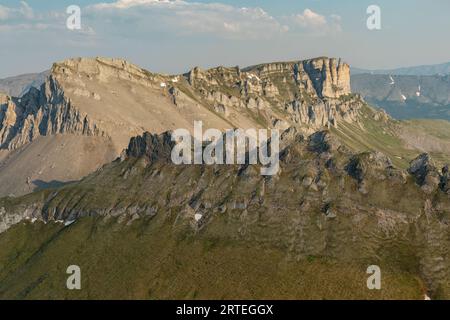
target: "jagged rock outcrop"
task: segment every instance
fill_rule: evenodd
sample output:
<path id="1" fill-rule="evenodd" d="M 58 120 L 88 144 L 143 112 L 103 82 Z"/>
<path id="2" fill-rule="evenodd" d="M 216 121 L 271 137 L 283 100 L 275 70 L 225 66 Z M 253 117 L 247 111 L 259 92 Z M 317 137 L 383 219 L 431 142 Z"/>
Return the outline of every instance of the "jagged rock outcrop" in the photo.
<path id="1" fill-rule="evenodd" d="M 363 103 L 359 96 L 351 94 L 350 83 L 350 70 L 348 65 L 336 59 L 322 58 L 294 62 L 284 62 L 263 64 L 246 68 L 241 71 L 238 67 L 232 68 L 226 68 L 222 67 L 206 70 L 195 68 L 185 75 L 188 82 L 193 88 L 197 92 L 212 105 L 215 110 L 229 116 L 232 109 L 249 108 L 265 115 L 265 120 L 269 126 L 279 125 L 283 120 L 289 124 L 306 124 L 316 129 L 328 126 L 336 126 L 339 121 L 355 122 L 358 118 L 358 111 Z M 282 119 L 273 112 L 276 107 L 284 110 L 286 118 Z M 266 121 L 274 118 L 279 121 Z"/>
<path id="2" fill-rule="evenodd" d="M 85 74 L 89 75 L 90 79 L 95 79 L 101 82 L 108 82 L 109 79 L 119 79 L 149 86 L 154 85 L 154 81 L 162 77 L 151 73 L 137 66 L 122 59 L 115 59 L 98 57 L 96 58 L 82 58 L 70 59 L 60 62 L 54 64 L 52 68 L 52 74 L 57 75 L 58 78 L 64 78 L 70 81 L 76 82 L 79 75 L 81 74 Z"/>
<path id="3" fill-rule="evenodd" d="M 343 95 L 351 93 L 350 86 L 350 68 L 348 64 L 344 63 L 340 60 L 324 58 L 319 58 L 306 61 L 303 64 L 303 68 L 313 83 L 317 93 L 320 97 L 338 98 Z"/>
<path id="4" fill-rule="evenodd" d="M 139 158 L 143 157 L 151 163 L 158 160 L 162 161 L 169 162 L 171 158 L 171 152 L 175 144 L 171 137 L 171 132 L 166 132 L 160 135 L 145 132 L 142 136 L 139 136 L 131 138 L 128 148 L 126 149 L 126 153 L 127 157 Z"/>
<path id="5" fill-rule="evenodd" d="M 341 145 L 341 143 L 327 131 L 320 131 L 313 134 L 309 137 L 309 142 L 308 144 L 309 150 L 315 152 L 320 153 L 336 151 Z"/>
<path id="6" fill-rule="evenodd" d="M 408 172 L 414 176 L 418 185 L 427 193 L 431 193 L 435 191 L 439 186 L 441 179 L 440 175 L 436 167 L 429 154 L 424 153 L 418 156 L 418 157 L 411 161 L 410 166 Z"/>
<path id="7" fill-rule="evenodd" d="M 444 192 L 450 195 L 450 176 L 449 167 L 447 164 L 442 170 L 441 182 L 440 186 L 443 192 Z"/>
<path id="8" fill-rule="evenodd" d="M 246 68 L 245 71 L 254 72 L 259 77 L 267 77 L 285 75 L 289 77 L 283 77 L 282 82 L 287 82 L 289 78 L 293 78 L 300 87 L 309 93 L 321 98 L 337 98 L 351 93 L 350 82 L 350 66 L 339 59 L 329 58 L 322 57 L 303 61 L 293 62 L 273 63 L 260 65 L 253 67 Z"/>
<path id="9" fill-rule="evenodd" d="M 358 182 L 358 190 L 363 194 L 367 194 L 371 188 L 370 184 L 377 183 L 381 181 L 388 180 L 396 184 L 402 184 L 406 182 L 406 174 L 400 170 L 394 168 L 392 162 L 387 156 L 380 152 L 366 152 L 352 156 L 345 168 L 348 174 Z"/>
<path id="10" fill-rule="evenodd" d="M 21 98 L 0 97 L 0 148 L 5 149 L 15 149 L 32 141 L 39 136 L 44 136 L 61 133 L 66 133 L 101 136 L 105 134 L 89 118 L 88 114 L 83 114 L 73 106 L 70 100 L 65 97 L 64 91 L 54 77 L 50 76 L 42 86 L 40 90 L 32 88 Z"/>

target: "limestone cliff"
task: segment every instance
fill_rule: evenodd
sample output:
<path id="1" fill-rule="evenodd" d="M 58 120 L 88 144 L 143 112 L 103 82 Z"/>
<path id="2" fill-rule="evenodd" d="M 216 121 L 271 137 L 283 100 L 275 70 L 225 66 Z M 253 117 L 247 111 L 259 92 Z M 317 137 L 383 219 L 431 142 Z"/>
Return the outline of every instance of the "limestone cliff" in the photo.
<path id="1" fill-rule="evenodd" d="M 350 87 L 350 69 L 348 64 L 344 63 L 339 59 L 319 58 L 303 61 L 270 63 L 253 66 L 241 70 L 239 67 L 231 68 L 220 67 L 207 70 L 195 68 L 188 72 L 185 76 L 193 90 L 210 104 L 214 110 L 230 118 L 230 114 L 242 112 L 238 110 L 246 109 L 258 115 L 261 121 L 270 127 L 285 128 L 293 124 L 308 126 L 313 131 L 325 126 L 336 126 L 339 121 L 355 122 L 358 117 L 358 110 L 364 102 L 358 95 L 352 95 Z"/>
<path id="2" fill-rule="evenodd" d="M 290 75 L 290 77 L 285 79 L 293 78 L 298 85 L 309 93 L 317 97 L 324 98 L 336 98 L 351 93 L 350 84 L 350 66 L 339 59 L 322 57 L 308 60 L 293 62 L 285 62 L 264 64 L 244 69 L 249 72 L 254 73 L 263 78 L 280 75 Z"/>

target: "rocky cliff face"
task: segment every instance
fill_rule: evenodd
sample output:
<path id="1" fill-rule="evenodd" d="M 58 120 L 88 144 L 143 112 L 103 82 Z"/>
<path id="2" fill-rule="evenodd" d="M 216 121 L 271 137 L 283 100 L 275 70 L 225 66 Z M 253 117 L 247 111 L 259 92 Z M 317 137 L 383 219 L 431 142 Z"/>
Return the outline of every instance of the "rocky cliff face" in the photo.
<path id="1" fill-rule="evenodd" d="M 316 59 L 294 62 L 265 64 L 247 68 L 245 70 L 255 73 L 260 77 L 289 76 L 286 80 L 294 79 L 301 89 L 304 89 L 313 96 L 321 98 L 337 98 L 351 93 L 350 84 L 350 69 L 349 65 L 339 60 L 332 58 L 314 58 Z"/>
<path id="2" fill-rule="evenodd" d="M 125 152 L 126 156 L 129 158 L 144 158 L 151 162 L 158 160 L 164 159 L 168 162 L 170 162 L 171 156 L 171 152 L 175 144 L 172 140 L 170 132 L 166 132 L 160 135 L 156 135 L 146 132 L 141 136 L 133 137 L 130 141 L 129 145 Z"/>
<path id="3" fill-rule="evenodd" d="M 158 79 L 163 79 L 159 75 L 151 73 L 137 66 L 122 59 L 106 58 L 99 57 L 95 58 L 81 58 L 71 59 L 60 62 L 54 64 L 51 72 L 57 79 L 80 85 L 80 87 L 85 87 L 81 82 L 81 75 L 87 75 L 89 79 L 94 79 L 100 82 L 107 82 L 112 79 L 128 81 L 138 84 L 142 84 L 148 86 L 153 86 Z"/>
<path id="4" fill-rule="evenodd" d="M 355 122 L 358 117 L 358 110 L 364 102 L 359 96 L 351 94 L 350 85 L 350 69 L 348 65 L 336 59 L 322 58 L 312 59 L 312 60 L 263 64 L 242 69 L 221 67 L 204 71 L 196 67 L 185 75 L 189 83 L 197 93 L 210 103 L 216 111 L 228 117 L 232 110 L 248 109 L 263 116 L 262 121 L 266 122 L 269 127 L 285 128 L 293 124 L 304 125 L 317 129 L 326 126 L 336 126 L 339 121 Z"/>
<path id="5" fill-rule="evenodd" d="M 18 148 L 34 140 L 39 136 L 43 136 L 68 133 L 87 135 L 105 135 L 94 123 L 89 120 L 88 115 L 80 113 L 65 96 L 64 91 L 54 77 L 50 76 L 41 87 L 40 90 L 33 88 L 21 98 L 15 98 L 4 96 L 0 98 L 0 148 L 12 150 Z"/>

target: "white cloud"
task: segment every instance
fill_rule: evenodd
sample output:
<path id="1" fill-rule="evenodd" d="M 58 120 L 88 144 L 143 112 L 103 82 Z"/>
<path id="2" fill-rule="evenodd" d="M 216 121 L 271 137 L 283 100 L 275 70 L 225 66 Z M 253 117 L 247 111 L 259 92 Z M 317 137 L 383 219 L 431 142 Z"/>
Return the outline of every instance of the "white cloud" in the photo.
<path id="1" fill-rule="evenodd" d="M 10 20 L 29 19 L 33 19 L 34 15 L 33 9 L 29 6 L 27 2 L 23 1 L 20 1 L 20 5 L 17 7 L 8 7 L 0 5 L 0 20 Z"/>
<path id="2" fill-rule="evenodd" d="M 129 24 L 131 17 L 134 24 L 138 24 L 147 31 L 156 30 L 169 31 L 184 35 L 191 34 L 208 33 L 218 37 L 233 38 L 267 38 L 287 31 L 288 27 L 280 24 L 276 19 L 260 8 L 240 8 L 219 3 L 204 3 L 188 2 L 180 0 L 121 0 L 111 3 L 100 3 L 89 7 L 89 13 L 93 18 L 100 16 L 112 22 L 126 20 Z"/>
<path id="3" fill-rule="evenodd" d="M 2 23 L 0 26 L 0 32 L 10 32 L 19 31 L 36 34 L 40 36 L 44 36 L 47 35 L 46 31 L 51 31 L 59 33 L 69 31 L 66 27 L 66 20 L 68 16 L 65 11 L 51 11 L 40 13 L 35 13 L 32 7 L 25 1 L 20 1 L 19 5 L 15 7 L 8 7 L 0 5 L 0 20 Z M 73 31 L 72 34 L 78 33 L 78 35 L 91 36 L 95 35 L 95 31 L 91 27 L 84 23 L 81 30 Z"/>
<path id="4" fill-rule="evenodd" d="M 328 20 L 325 16 L 315 12 L 310 9 L 306 9 L 301 13 L 291 16 L 289 20 L 292 21 L 295 25 L 308 30 L 321 33 L 336 32 L 342 31 L 341 22 L 341 16 L 334 14 L 330 15 Z"/>
<path id="5" fill-rule="evenodd" d="M 301 14 L 297 14 L 295 17 L 297 23 L 303 27 L 314 29 L 318 28 L 322 28 L 326 26 L 327 22 L 326 18 L 322 15 L 316 13 L 309 9 L 305 9 L 303 13 Z"/>
<path id="6" fill-rule="evenodd" d="M 20 5 L 21 4 L 17 12 L 25 18 L 27 19 L 31 19 L 34 17 L 34 13 L 32 8 L 24 1 L 20 1 Z"/>
<path id="7" fill-rule="evenodd" d="M 0 26 L 0 32 L 9 32 L 17 30 L 30 30 L 34 29 L 39 30 L 43 30 L 44 24 L 37 20 L 35 17 L 33 9 L 24 1 L 20 1 L 19 6 L 15 7 L 8 7 L 0 5 L 0 20 L 2 23 Z"/>
<path id="8" fill-rule="evenodd" d="M 111 3 L 100 3 L 93 6 L 100 9 L 103 8 L 110 8 L 123 9 L 127 9 L 136 6 L 148 5 L 174 2 L 183 2 L 185 1 L 175 0 L 171 0 L 173 1 L 167 0 L 118 0 L 118 1 Z"/>
<path id="9" fill-rule="evenodd" d="M 7 7 L 0 5 L 0 20 L 4 20 L 8 19 L 9 15 L 9 13 L 10 9 Z"/>

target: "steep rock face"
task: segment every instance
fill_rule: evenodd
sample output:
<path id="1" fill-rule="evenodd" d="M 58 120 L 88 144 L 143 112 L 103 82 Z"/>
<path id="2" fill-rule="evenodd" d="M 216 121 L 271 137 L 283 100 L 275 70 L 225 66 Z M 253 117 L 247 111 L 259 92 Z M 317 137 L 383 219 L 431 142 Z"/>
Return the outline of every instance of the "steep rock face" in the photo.
<path id="1" fill-rule="evenodd" d="M 214 110 L 227 116 L 231 115 L 233 108 L 237 112 L 244 108 L 258 114 L 267 126 L 285 128 L 293 124 L 306 125 L 315 129 L 328 126 L 336 126 L 339 121 L 357 122 L 359 108 L 364 103 L 359 96 L 351 94 L 350 85 L 350 69 L 348 65 L 336 59 L 322 58 L 293 62 L 282 62 L 257 65 L 243 69 L 221 67 L 205 70 L 196 67 L 184 76 L 196 92 L 210 104 Z"/>
<path id="2" fill-rule="evenodd" d="M 0 103 L 0 148 L 9 150 L 18 148 L 32 141 L 39 136 L 44 136 L 61 133 L 66 133 L 101 136 L 105 134 L 96 125 L 90 121 L 87 114 L 83 114 L 78 111 L 64 95 L 64 92 L 54 77 L 50 76 L 42 86 L 40 91 L 32 87 L 21 99 L 2 96 Z"/>
<path id="3" fill-rule="evenodd" d="M 56 63 L 53 65 L 52 72 L 57 78 L 69 80 L 75 83 L 77 82 L 77 78 L 80 79 L 79 75 L 86 74 L 92 79 L 95 79 L 101 82 L 106 82 L 112 78 L 129 81 L 133 82 L 137 84 L 142 84 L 148 86 L 152 86 L 156 83 L 152 82 L 160 77 L 122 59 L 114 59 L 98 57 L 96 58 L 81 58 L 71 59 Z"/>
<path id="4" fill-rule="evenodd" d="M 17 118 L 17 114 L 20 113 L 20 109 L 18 108 L 16 104 L 11 97 L 4 95 L 0 94 L 0 145 L 3 145 L 9 138 L 13 133 L 14 127 L 16 123 Z"/>
<path id="5" fill-rule="evenodd" d="M 166 132 L 160 135 L 153 134 L 146 132 L 141 136 L 133 137 L 130 141 L 128 148 L 126 150 L 126 156 L 136 158 L 145 157 L 149 162 L 153 162 L 157 160 L 161 160 L 170 161 L 171 152 L 175 143 L 171 139 L 171 132 Z"/>
<path id="6" fill-rule="evenodd" d="M 289 75 L 303 88 L 309 93 L 321 98 L 337 98 L 351 93 L 350 82 L 350 66 L 339 59 L 324 57 L 295 62 L 289 62 L 265 64 L 247 68 L 245 70 L 250 72 L 254 72 L 260 77 L 265 77 L 276 76 L 281 74 L 285 75 Z M 287 77 L 285 81 L 290 80 Z"/>
<path id="7" fill-rule="evenodd" d="M 317 93 L 320 97 L 338 98 L 343 95 L 351 93 L 350 84 L 350 68 L 348 64 L 344 63 L 340 60 L 324 58 L 322 59 L 318 59 L 308 60 L 303 63 L 303 68 L 312 81 Z"/>

